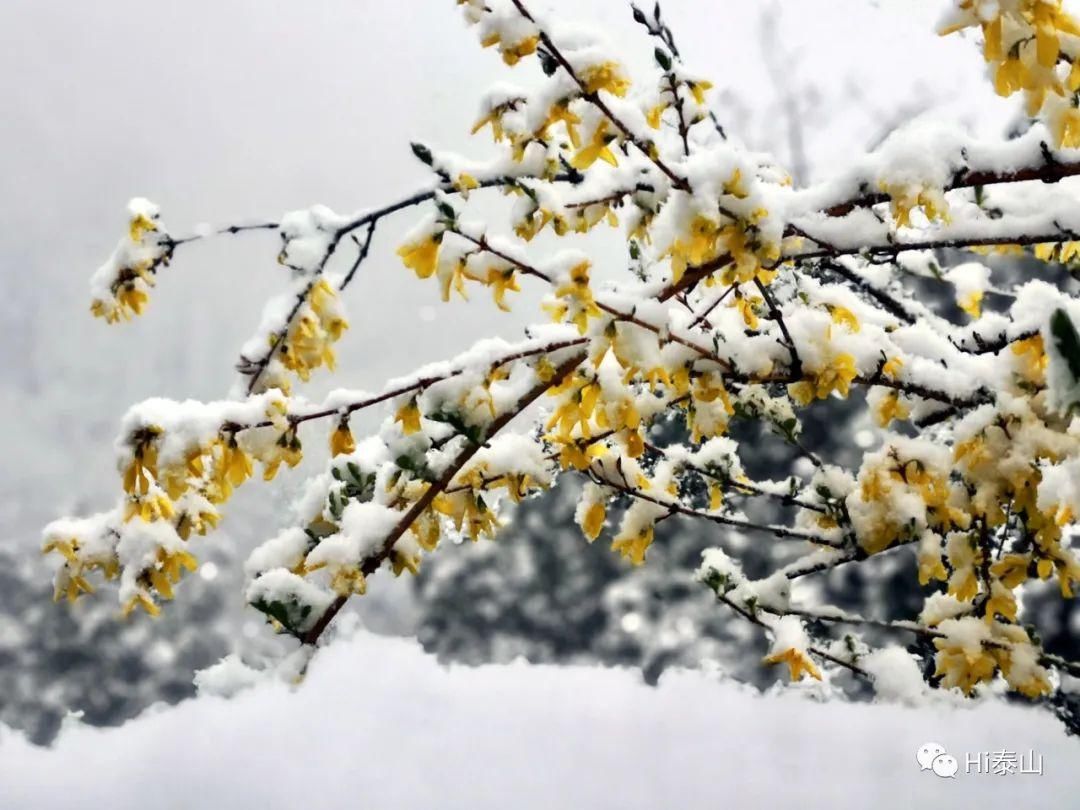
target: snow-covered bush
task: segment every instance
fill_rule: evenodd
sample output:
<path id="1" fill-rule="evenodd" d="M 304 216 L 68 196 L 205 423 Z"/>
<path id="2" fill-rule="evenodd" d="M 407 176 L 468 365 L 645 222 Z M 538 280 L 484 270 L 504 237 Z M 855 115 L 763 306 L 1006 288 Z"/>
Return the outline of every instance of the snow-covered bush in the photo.
<path id="1" fill-rule="evenodd" d="M 116 446 L 123 494 L 113 509 L 90 517 L 58 520 L 45 529 L 45 550 L 57 553 L 56 596 L 74 600 L 95 588 L 93 577 L 117 578 L 122 609 L 157 614 L 179 580 L 197 566 L 193 538 L 215 529 L 223 503 L 261 467 L 264 479 L 300 463 L 313 434 L 327 442 L 333 459 L 310 483 L 300 508 L 303 519 L 257 548 L 247 561 L 247 601 L 301 646 L 286 671 L 300 670 L 344 605 L 380 570 L 413 573 L 442 540 L 494 538 L 513 503 L 542 494 L 567 474 L 585 483 L 574 515 L 588 541 L 604 536 L 631 565 L 643 565 L 675 516 L 713 526 L 722 545 L 728 531 L 786 549 L 784 563 L 762 573 L 743 567 L 736 542 L 706 552 L 698 576 L 720 604 L 768 639 L 764 663 L 785 665 L 792 680 L 856 679 L 909 698 L 935 687 L 963 692 L 1012 692 L 1053 706 L 1070 719 L 1069 686 L 1080 666 L 1044 649 L 1023 608 L 1024 596 L 1050 580 L 1071 600 L 1080 577 L 1069 539 L 1080 510 L 1080 333 L 1080 303 L 1067 284 L 995 276 L 996 257 L 1027 253 L 1048 264 L 1074 266 L 1080 253 L 1074 176 L 1080 174 L 1080 26 L 1055 0 L 961 0 L 951 3 L 941 33 L 978 28 L 996 91 L 1022 95 L 1032 125 L 1016 138 L 990 143 L 923 123 L 902 128 L 833 179 L 799 188 L 771 157 L 744 149 L 705 103 L 711 83 L 685 66 L 659 11 L 633 10 L 654 51 L 655 70 L 637 80 L 604 37 L 534 14 L 525 0 L 458 0 L 466 19 L 507 65 L 533 70 L 526 88 L 499 83 L 484 97 L 474 132 L 490 131 L 499 155 L 481 162 L 413 143 L 413 154 L 433 172 L 432 186 L 378 208 L 343 215 L 320 206 L 287 214 L 279 222 L 242 224 L 175 237 L 147 199 L 130 202 L 128 232 L 93 278 L 92 312 L 113 324 L 144 312 L 156 278 L 194 241 L 245 231 L 277 231 L 291 283 L 264 311 L 258 331 L 240 351 L 240 380 L 231 398 L 215 402 L 146 400 L 127 412 Z M 521 340 L 491 338 L 456 357 L 388 382 L 379 393 L 341 389 L 314 403 L 294 391 L 295 382 L 334 368 L 335 345 L 348 325 L 344 300 L 384 218 L 414 207 L 423 215 L 397 252 L 407 268 L 439 285 L 444 299 L 486 286 L 501 309 L 525 283 L 540 286 L 551 323 L 532 326 Z M 857 611 L 807 595 L 806 580 L 845 566 L 870 568 L 904 546 L 918 551 L 910 576 L 926 589 L 923 605 L 902 619 L 881 616 L 872 600 Z M 857 393 L 881 428 L 877 443 L 848 465 L 824 459 L 807 446 L 802 415 Z M 757 425 L 790 455 L 784 476 L 761 481 L 746 472 L 758 448 L 736 439 L 744 422 Z M 626 247 L 618 282 L 594 283 L 594 266 L 609 260 L 589 233 L 611 228 Z M 471 202 L 492 189 L 505 196 L 513 232 L 500 233 Z M 394 412 L 377 433 L 356 441 L 349 419 L 385 402 Z M 957 308 L 937 306 L 913 277 L 948 285 Z M 657 443 L 647 430 L 663 421 L 679 421 L 686 439 Z M 750 503 L 783 504 L 789 521 L 759 521 Z M 576 245 L 559 251 L 529 250 L 553 237 Z"/>

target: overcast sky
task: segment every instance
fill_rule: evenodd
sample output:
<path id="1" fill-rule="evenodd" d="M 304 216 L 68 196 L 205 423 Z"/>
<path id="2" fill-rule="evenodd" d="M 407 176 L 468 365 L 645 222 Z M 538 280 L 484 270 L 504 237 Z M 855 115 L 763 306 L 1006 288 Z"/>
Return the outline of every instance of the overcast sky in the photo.
<path id="1" fill-rule="evenodd" d="M 486 86 L 512 77 L 493 51 L 481 51 L 450 0 L 193 0 L 149 4 L 142 0 L 4 0 L 0 5 L 0 259 L 3 269 L 0 330 L 6 348 L 0 406 L 8 434 L 0 477 L 0 543 L 37 544 L 40 524 L 60 506 L 80 501 L 83 508 L 107 508 L 116 486 L 110 464 L 115 427 L 128 404 L 150 395 L 211 398 L 228 391 L 238 347 L 256 326 L 264 299 L 282 288 L 275 235 L 258 233 L 186 248 L 163 274 L 148 312 L 135 324 L 109 328 L 89 316 L 87 280 L 123 231 L 126 200 L 140 194 L 158 202 L 173 233 L 185 234 L 201 221 L 219 224 L 268 218 L 319 202 L 345 212 L 391 200 L 428 182 L 406 145 L 417 138 L 433 146 L 485 154 L 487 140 L 467 136 Z M 716 82 L 716 112 L 736 135 L 789 163 L 785 120 L 762 48 L 762 19 L 775 21 L 781 45 L 769 49 L 774 75 L 802 97 L 807 159 L 817 178 L 835 170 L 913 109 L 993 133 L 1014 108 L 988 90 L 974 41 L 934 35 L 940 0 L 783 0 L 779 2 L 668 0 L 664 7 L 689 65 Z M 341 343 L 342 374 L 313 387 L 312 397 L 329 384 L 378 389 L 383 378 L 446 355 L 490 332 L 512 337 L 537 316 L 534 294 L 524 294 L 512 315 L 500 314 L 481 293 L 469 304 L 440 305 L 435 284 L 420 282 L 395 259 L 392 252 L 419 212 L 402 214 L 379 229 L 374 254 L 348 295 L 353 327 Z M 600 25 L 637 66 L 648 63 L 652 49 L 621 0 L 533 0 L 534 6 Z M 601 251 L 616 272 L 620 254 L 612 241 Z M 519 81 L 537 68 L 526 62 L 511 79 Z"/>

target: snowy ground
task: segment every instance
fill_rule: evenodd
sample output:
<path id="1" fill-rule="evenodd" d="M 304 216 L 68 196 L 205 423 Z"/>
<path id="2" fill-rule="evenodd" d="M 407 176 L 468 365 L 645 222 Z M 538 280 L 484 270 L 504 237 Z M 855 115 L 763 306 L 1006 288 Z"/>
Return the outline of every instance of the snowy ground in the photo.
<path id="1" fill-rule="evenodd" d="M 676 673 L 650 689 L 631 671 L 517 665 L 474 669 L 441 667 L 411 642 L 361 633 L 320 653 L 301 687 L 265 684 L 229 700 L 207 696 L 145 716 L 116 730 L 69 727 L 52 750 L 33 748 L 13 733 L 0 731 L 0 806 L 20 810 L 96 808 L 260 808 L 554 808 L 764 807 L 905 808 L 916 806 L 1027 808 L 1080 790 L 1080 773 L 1072 766 L 1080 749 L 1047 714 L 997 705 L 934 712 L 887 705 L 820 704 L 792 694 L 762 697 L 700 674 Z M 1045 775 L 964 774 L 964 753 L 1000 749 L 1042 754 Z M 915 751 L 927 741 L 940 742 L 961 761 L 961 773 L 949 780 L 918 770 Z"/>

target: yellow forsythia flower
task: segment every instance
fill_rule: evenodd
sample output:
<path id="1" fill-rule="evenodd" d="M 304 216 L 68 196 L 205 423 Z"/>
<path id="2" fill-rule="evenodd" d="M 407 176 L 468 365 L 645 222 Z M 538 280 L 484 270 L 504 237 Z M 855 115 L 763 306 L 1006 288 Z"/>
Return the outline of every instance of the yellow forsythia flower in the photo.
<path id="1" fill-rule="evenodd" d="M 582 529 L 587 539 L 591 542 L 595 540 L 600 534 L 606 518 L 606 508 L 603 502 L 598 501 L 591 504 L 588 508 L 582 521 Z"/>
<path id="2" fill-rule="evenodd" d="M 421 414 L 415 397 L 410 400 L 398 410 L 395 416 L 395 422 L 402 424 L 402 429 L 405 435 L 411 435 L 421 430 Z"/>
<path id="3" fill-rule="evenodd" d="M 792 682 L 801 680 L 804 675 L 808 675 L 820 681 L 822 677 L 820 671 L 807 654 L 799 649 L 790 648 L 763 658 L 764 663 L 770 664 L 785 663 L 789 668 L 789 677 Z"/>
<path id="4" fill-rule="evenodd" d="M 571 165 L 576 169 L 585 170 L 591 167 L 598 159 L 608 163 L 613 166 L 618 166 L 616 157 L 608 145 L 615 140 L 617 136 L 608 132 L 606 120 L 601 120 L 594 131 L 589 143 L 578 151 L 571 160 Z"/>
<path id="5" fill-rule="evenodd" d="M 416 242 L 403 245 L 397 250 L 397 254 L 402 260 L 405 266 L 413 270 L 419 278 L 426 279 L 433 275 L 437 267 L 438 255 L 441 239 L 441 234 L 432 234 Z"/>
<path id="6" fill-rule="evenodd" d="M 330 448 L 332 456 L 336 456 L 344 454 L 350 454 L 354 452 L 356 448 L 355 440 L 346 422 L 341 422 L 333 432 L 330 438 Z"/>
<path id="7" fill-rule="evenodd" d="M 617 62 L 607 61 L 602 63 L 588 66 L 580 72 L 580 77 L 584 86 L 585 92 L 591 94 L 603 90 L 620 97 L 625 96 L 631 84 L 630 80 L 624 74 L 622 68 Z"/>
<path id="8" fill-rule="evenodd" d="M 629 536 L 621 534 L 613 540 L 611 549 L 617 552 L 635 566 L 641 566 L 644 562 L 646 553 L 654 538 L 654 527 L 650 525 Z"/>

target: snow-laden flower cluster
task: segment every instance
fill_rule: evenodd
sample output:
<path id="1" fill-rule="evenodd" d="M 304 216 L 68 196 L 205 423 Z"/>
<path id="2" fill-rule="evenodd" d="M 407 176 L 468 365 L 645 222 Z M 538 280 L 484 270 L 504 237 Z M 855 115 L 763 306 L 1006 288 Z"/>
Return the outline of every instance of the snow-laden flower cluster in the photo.
<path id="1" fill-rule="evenodd" d="M 141 314 L 149 299 L 149 291 L 154 285 L 154 277 L 160 268 L 167 265 L 174 246 L 167 229 L 161 220 L 158 206 L 143 198 L 133 198 L 128 205 L 128 233 L 121 238 L 109 259 L 91 277 L 92 313 L 110 323 L 115 323 Z"/>
<path id="2" fill-rule="evenodd" d="M 1026 112 L 1031 117 L 1041 116 L 1051 128 L 1057 146 L 1080 147 L 1080 114 L 1075 101 L 1075 92 L 1080 89 L 1080 25 L 1063 7 L 1062 0 L 959 0 L 941 24 L 941 34 L 947 34 L 969 27 L 981 27 L 984 43 L 983 54 L 992 71 L 995 90 L 1004 97 L 1019 92 L 1024 93 Z"/>

